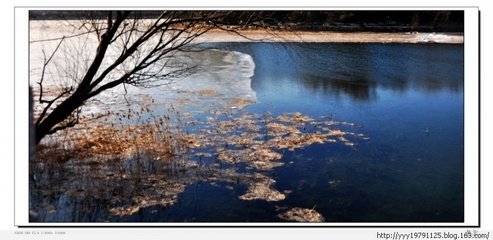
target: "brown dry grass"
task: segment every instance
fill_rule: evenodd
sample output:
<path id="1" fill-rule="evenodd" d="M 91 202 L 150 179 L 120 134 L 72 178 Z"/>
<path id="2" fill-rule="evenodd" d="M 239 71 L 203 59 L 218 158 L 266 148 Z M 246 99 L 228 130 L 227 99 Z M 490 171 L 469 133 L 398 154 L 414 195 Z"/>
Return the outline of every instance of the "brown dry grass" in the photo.
<path id="1" fill-rule="evenodd" d="M 323 216 L 319 213 L 313 209 L 299 208 L 297 207 L 278 215 L 281 219 L 288 221 L 305 222 L 309 222 L 313 223 L 324 222 L 325 220 Z"/>
<path id="2" fill-rule="evenodd" d="M 41 142 L 38 147 L 38 159 L 42 161 L 66 161 L 70 159 L 78 159 L 80 160 L 94 158 L 102 161 L 106 159 L 115 160 L 122 159 L 145 153 L 155 157 L 166 158 L 176 154 L 174 149 L 177 144 L 192 143 L 183 134 L 172 133 L 171 126 L 171 118 L 169 113 L 162 116 L 154 116 L 151 112 L 148 106 L 141 105 L 138 110 L 129 109 L 125 111 L 108 112 L 101 116 L 83 118 L 79 124 L 73 128 L 63 130 Z M 144 118 L 142 117 L 147 115 L 148 119 L 139 124 L 130 124 L 126 122 L 127 120 L 138 121 Z"/>
<path id="3" fill-rule="evenodd" d="M 251 104 L 253 102 L 252 100 L 237 98 L 235 98 L 230 101 L 230 105 L 237 107 L 244 107 Z"/>
<path id="4" fill-rule="evenodd" d="M 72 159 L 78 160 L 82 164 L 91 164 L 92 172 L 85 172 L 84 176 L 93 179 L 80 189 L 70 189 L 79 199 L 86 195 L 97 196 L 113 203 L 109 211 L 111 216 L 122 216 L 135 214 L 142 209 L 154 205 L 166 206 L 174 204 L 186 185 L 198 180 L 228 182 L 247 185 L 248 189 L 239 199 L 248 201 L 252 200 L 279 201 L 286 199 L 286 192 L 282 193 L 275 189 L 275 180 L 267 176 L 271 170 L 284 165 L 282 149 L 293 150 L 315 144 L 334 142 L 341 142 L 349 146 L 354 146 L 345 136 L 352 135 L 359 138 L 366 138 L 362 135 L 336 129 L 338 122 L 315 120 L 300 113 L 283 114 L 275 117 L 268 113 L 260 115 L 240 111 L 238 116 L 226 111 L 204 122 L 197 123 L 201 130 L 193 134 L 184 133 L 184 128 L 187 124 L 181 122 L 180 116 L 184 116 L 188 119 L 193 119 L 192 115 L 173 113 L 174 109 L 161 116 L 157 116 L 146 106 L 142 106 L 139 111 L 129 110 L 124 113 L 108 113 L 108 118 L 101 118 L 96 121 L 85 121 L 77 127 L 53 136 L 52 141 L 45 142 L 38 147 L 39 159 L 46 162 L 63 162 Z M 124 196 L 105 199 L 106 185 L 96 185 L 102 189 L 96 191 L 93 182 L 97 179 L 114 182 L 117 186 L 127 181 L 135 181 L 135 187 L 130 189 L 120 186 L 121 190 L 126 188 Z M 281 214 L 280 218 L 289 221 L 320 222 L 324 218 L 313 210 L 299 209 L 295 208 L 291 211 Z M 203 166 L 192 160 L 192 155 L 211 158 L 231 165 L 231 169 L 221 169 L 214 165 Z M 121 163 L 129 159 L 144 165 L 155 166 L 143 171 L 140 167 L 129 172 L 121 170 Z M 190 172 L 187 177 L 176 179 L 170 178 L 164 173 L 169 170 L 181 172 Z M 253 174 L 235 172 L 235 166 L 239 163 L 246 164 L 247 168 L 255 170 Z M 126 120 L 134 120 L 143 118 L 143 112 L 148 117 L 139 124 L 129 124 Z M 160 169 L 156 175 L 149 175 L 149 169 Z M 112 164 L 116 167 L 108 169 Z M 306 128 L 312 126 L 311 131 Z M 187 161 L 183 165 L 180 161 Z"/>

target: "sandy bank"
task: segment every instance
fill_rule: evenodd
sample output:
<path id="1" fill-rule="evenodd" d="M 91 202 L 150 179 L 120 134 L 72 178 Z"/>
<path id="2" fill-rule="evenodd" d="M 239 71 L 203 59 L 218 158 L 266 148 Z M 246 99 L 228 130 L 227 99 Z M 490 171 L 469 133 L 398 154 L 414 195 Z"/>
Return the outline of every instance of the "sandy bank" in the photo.
<path id="1" fill-rule="evenodd" d="M 249 42 L 253 41 L 272 42 L 329 42 L 352 43 L 435 43 L 458 44 L 463 44 L 463 33 L 387 33 L 365 32 L 328 32 L 294 31 L 275 31 L 251 30 L 241 31 L 237 33 L 214 30 L 199 37 L 196 41 L 201 42 Z"/>

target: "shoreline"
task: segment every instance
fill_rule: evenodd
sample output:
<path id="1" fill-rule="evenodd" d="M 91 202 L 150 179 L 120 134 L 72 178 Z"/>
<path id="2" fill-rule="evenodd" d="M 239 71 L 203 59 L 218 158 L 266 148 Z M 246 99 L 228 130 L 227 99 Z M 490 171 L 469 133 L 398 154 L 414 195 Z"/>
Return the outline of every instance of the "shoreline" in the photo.
<path id="1" fill-rule="evenodd" d="M 193 41 L 196 42 L 282 42 L 333 43 L 425 43 L 448 44 L 464 44 L 464 38 L 463 33 L 448 33 L 408 32 L 389 33 L 375 32 L 346 32 L 324 31 L 293 31 L 271 30 L 242 30 L 235 33 L 222 30 L 213 29 Z"/>
<path id="2" fill-rule="evenodd" d="M 222 29 L 215 28 L 191 41 L 196 43 L 213 42 L 281 42 L 332 43 L 404 43 L 427 44 L 464 44 L 464 32 L 368 32 L 323 31 L 305 30 L 277 30 L 265 28 L 261 29 L 253 29 L 239 30 L 234 32 Z M 37 31 L 45 32 L 50 29 L 56 29 L 56 31 L 50 31 L 49 37 L 37 37 L 30 36 L 30 42 L 44 41 L 43 38 L 51 38 L 53 39 L 60 38 L 66 35 L 73 35 L 75 32 L 70 32 L 59 31 L 66 25 L 60 21 L 40 20 L 42 21 L 30 21 L 30 31 Z"/>

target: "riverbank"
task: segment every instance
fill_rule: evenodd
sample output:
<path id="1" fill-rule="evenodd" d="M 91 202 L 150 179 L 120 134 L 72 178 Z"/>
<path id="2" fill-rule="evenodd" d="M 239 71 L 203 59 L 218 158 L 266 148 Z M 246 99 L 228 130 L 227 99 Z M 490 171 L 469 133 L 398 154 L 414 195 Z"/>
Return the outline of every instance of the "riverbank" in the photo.
<path id="1" fill-rule="evenodd" d="M 349 43 L 429 43 L 452 44 L 464 44 L 464 36 L 463 32 L 391 32 L 333 31 L 299 30 L 279 30 L 268 28 L 260 28 L 240 30 L 227 30 L 215 28 L 210 30 L 204 34 L 197 37 L 194 42 L 198 43 L 207 42 L 304 42 Z M 40 34 L 31 34 L 30 39 L 30 43 L 40 42 L 44 42 L 48 39 L 60 39 L 64 37 L 81 34 L 80 29 L 76 30 L 66 24 L 72 24 L 76 26 L 81 23 L 76 20 L 66 22 L 62 21 L 30 21 L 30 30 Z M 149 19 L 142 20 L 143 25 L 152 24 L 154 20 Z"/>
<path id="2" fill-rule="evenodd" d="M 413 32 L 393 33 L 371 32 L 342 32 L 320 31 L 291 31 L 269 30 L 243 30 L 235 32 L 231 32 L 220 30 L 212 30 L 201 36 L 194 41 L 199 42 L 323 42 L 346 43 L 430 43 L 453 44 L 463 44 L 464 40 L 463 33 L 435 33 Z"/>

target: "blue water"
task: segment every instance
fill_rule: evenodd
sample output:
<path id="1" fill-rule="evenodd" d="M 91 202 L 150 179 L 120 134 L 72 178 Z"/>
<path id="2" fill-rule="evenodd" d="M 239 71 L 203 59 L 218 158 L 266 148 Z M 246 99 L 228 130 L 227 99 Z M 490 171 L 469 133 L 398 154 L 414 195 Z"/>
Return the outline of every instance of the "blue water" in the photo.
<path id="1" fill-rule="evenodd" d="M 255 64 L 254 74 L 251 79 L 251 86 L 256 94 L 257 102 L 246 107 L 244 111 L 262 115 L 268 112 L 275 116 L 288 112 L 298 112 L 316 118 L 330 116 L 337 121 L 355 123 L 349 130 L 369 136 L 369 141 L 356 140 L 356 147 L 350 148 L 341 143 L 316 144 L 293 151 L 282 151 L 284 165 L 264 174 L 276 181 L 273 187 L 280 191 L 289 190 L 286 199 L 276 202 L 268 202 L 263 200 L 245 201 L 237 198 L 248 190 L 245 185 L 226 182 L 192 181 L 178 197 L 176 204 L 169 206 L 153 206 L 142 209 L 130 216 L 112 217 L 109 221 L 152 222 L 270 222 L 282 221 L 276 216 L 281 210 L 295 207 L 312 208 L 322 214 L 327 222 L 464 222 L 464 124 L 463 115 L 464 62 L 463 45 L 418 44 L 255 43 L 208 43 L 204 47 L 240 52 L 251 55 Z M 70 217 L 52 217 L 41 221 L 106 221 L 108 212 L 100 200 L 83 207 L 93 208 L 92 212 L 77 215 L 79 207 L 66 204 Z M 60 205 L 61 200 L 53 199 Z"/>
<path id="2" fill-rule="evenodd" d="M 359 143 L 355 149 L 335 144 L 309 146 L 303 149 L 285 153 L 284 161 L 293 163 L 277 169 L 273 175 L 278 190 L 294 190 L 285 200 L 267 206 L 259 200 L 258 207 L 267 213 L 260 216 L 249 214 L 253 208 L 242 206 L 250 203 L 237 204 L 235 196 L 218 194 L 214 191 L 188 190 L 182 196 L 185 200 L 196 194 L 198 199 L 213 199 L 206 205 L 197 204 L 205 211 L 217 201 L 220 206 L 227 206 L 225 211 L 237 211 L 239 216 L 222 219 L 228 221 L 257 221 L 272 220 L 273 205 L 292 207 L 314 208 L 330 222 L 463 222 L 464 211 L 463 86 L 463 45 L 370 44 L 248 43 L 225 43 L 212 46 L 251 54 L 255 63 L 255 72 L 252 78 L 252 87 L 257 95 L 258 103 L 249 106 L 248 110 L 260 114 L 269 111 L 275 114 L 297 111 L 310 116 L 323 116 L 332 115 L 336 120 L 352 122 L 359 126 L 358 131 L 370 137 L 370 141 Z M 195 220 L 216 221 L 215 217 L 208 215 Z M 219 203 L 225 199 L 232 204 Z M 206 184 L 197 188 L 209 189 Z M 329 181 L 337 183 L 332 186 Z"/>

